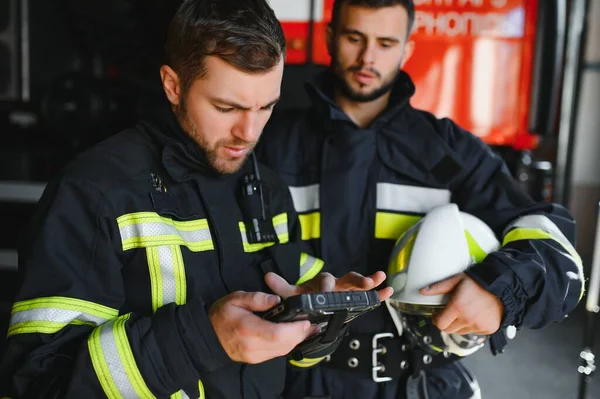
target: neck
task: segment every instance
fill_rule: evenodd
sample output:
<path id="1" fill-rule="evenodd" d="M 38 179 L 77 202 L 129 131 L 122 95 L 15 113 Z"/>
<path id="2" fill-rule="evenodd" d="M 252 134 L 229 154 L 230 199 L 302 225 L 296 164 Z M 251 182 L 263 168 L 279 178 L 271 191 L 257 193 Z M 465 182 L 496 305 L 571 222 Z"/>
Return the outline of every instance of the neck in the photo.
<path id="1" fill-rule="evenodd" d="M 376 117 L 384 111 L 388 105 L 391 92 L 389 92 L 369 102 L 360 102 L 347 98 L 342 94 L 340 89 L 335 89 L 335 102 L 354 123 L 359 127 L 364 128 L 370 125 Z"/>

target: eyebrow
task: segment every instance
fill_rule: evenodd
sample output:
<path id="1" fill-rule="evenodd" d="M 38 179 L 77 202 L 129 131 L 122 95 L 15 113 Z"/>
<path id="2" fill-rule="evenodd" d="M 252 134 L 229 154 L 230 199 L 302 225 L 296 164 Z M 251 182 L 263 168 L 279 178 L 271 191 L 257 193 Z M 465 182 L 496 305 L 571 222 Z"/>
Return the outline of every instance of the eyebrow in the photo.
<path id="1" fill-rule="evenodd" d="M 362 36 L 363 38 L 367 36 L 362 32 L 355 29 L 348 28 L 344 28 L 341 33 L 344 34 L 353 34 L 361 36 Z M 377 37 L 377 40 L 390 41 L 395 43 L 399 43 L 401 41 L 397 38 L 384 36 L 386 37 Z"/>
<path id="2" fill-rule="evenodd" d="M 213 97 L 211 101 L 237 109 L 246 111 L 252 109 L 249 107 L 247 107 L 237 103 L 236 102 L 224 99 Z M 277 97 L 276 99 L 261 107 L 261 109 L 269 108 L 275 105 L 280 99 L 280 97 Z"/>

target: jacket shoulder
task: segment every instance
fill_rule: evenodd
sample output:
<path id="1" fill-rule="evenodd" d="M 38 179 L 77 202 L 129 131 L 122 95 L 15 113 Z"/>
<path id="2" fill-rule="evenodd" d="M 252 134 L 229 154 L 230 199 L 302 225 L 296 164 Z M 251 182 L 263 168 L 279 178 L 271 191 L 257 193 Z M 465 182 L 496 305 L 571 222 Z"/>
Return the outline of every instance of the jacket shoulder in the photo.
<path id="1" fill-rule="evenodd" d="M 126 184 L 141 173 L 145 172 L 160 162 L 161 153 L 160 148 L 143 130 L 139 125 L 137 127 L 125 130 L 91 147 L 75 157 L 71 163 L 67 165 L 62 175 L 63 178 L 78 181 L 84 181 L 102 191 L 109 190 L 113 187 Z"/>

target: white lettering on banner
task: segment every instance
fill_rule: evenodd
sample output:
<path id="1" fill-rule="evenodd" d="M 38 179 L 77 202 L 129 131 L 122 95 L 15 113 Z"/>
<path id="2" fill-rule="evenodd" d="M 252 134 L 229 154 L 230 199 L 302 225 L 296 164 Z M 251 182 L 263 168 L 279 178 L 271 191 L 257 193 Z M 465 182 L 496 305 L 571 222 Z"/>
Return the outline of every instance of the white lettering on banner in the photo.
<path id="1" fill-rule="evenodd" d="M 266 0 L 274 11 L 278 20 L 285 22 L 306 22 L 310 20 L 310 16 L 311 0 Z M 314 21 L 323 21 L 324 17 L 324 0 L 314 0 Z"/>
<path id="2" fill-rule="evenodd" d="M 469 6 L 476 7 L 480 7 L 484 6 L 484 3 L 489 2 L 493 7 L 500 8 L 504 8 L 507 4 L 508 0 L 486 0 L 488 1 L 480 0 L 414 0 L 415 7 L 424 6 L 429 6 L 462 7 Z"/>
<path id="3" fill-rule="evenodd" d="M 447 11 L 449 12 L 442 12 L 416 11 L 415 20 L 415 33 L 423 33 L 429 36 L 446 36 L 450 37 L 479 36 L 489 35 L 490 36 L 506 38 L 516 38 L 523 37 L 524 33 L 524 9 L 517 8 L 507 13 L 497 13 L 493 12 L 487 13 Z"/>

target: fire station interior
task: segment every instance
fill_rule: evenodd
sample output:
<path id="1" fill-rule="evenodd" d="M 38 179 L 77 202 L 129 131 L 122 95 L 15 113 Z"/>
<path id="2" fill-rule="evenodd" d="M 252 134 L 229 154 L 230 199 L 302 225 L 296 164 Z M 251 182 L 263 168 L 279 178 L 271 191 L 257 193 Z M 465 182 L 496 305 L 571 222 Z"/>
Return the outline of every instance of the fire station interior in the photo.
<path id="1" fill-rule="evenodd" d="M 578 250 L 585 264 L 586 285 L 600 279 L 600 264 L 592 274 L 593 265 L 600 262 L 600 237 L 596 237 L 600 188 L 600 0 L 510 0 L 502 1 L 416 0 L 415 52 L 405 67 L 418 86 L 412 104 L 440 116 L 449 116 L 482 139 L 504 158 L 515 180 L 536 200 L 557 202 L 567 206 L 577 220 Z M 13 299 L 19 287 L 17 246 L 22 233 L 47 182 L 79 152 L 131 125 L 162 96 L 158 73 L 166 0 L 1 0 L 0 5 L 0 221 L 0 336 L 5 337 Z M 481 350 L 464 361 L 476 373 L 485 399 L 600 398 L 600 375 L 593 374 L 594 364 L 587 354 L 600 354 L 600 322 L 598 314 L 598 291 L 588 289 L 584 298 L 566 320 L 539 331 L 520 330 L 510 342 L 505 353 L 494 357 L 489 350 Z M 285 30 L 289 51 L 278 108 L 305 108 L 310 103 L 304 92 L 304 81 L 328 64 L 323 38 L 328 0 L 270 0 Z M 0 357 L 6 344 L 3 337 L 0 341 Z"/>

